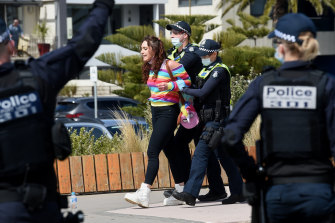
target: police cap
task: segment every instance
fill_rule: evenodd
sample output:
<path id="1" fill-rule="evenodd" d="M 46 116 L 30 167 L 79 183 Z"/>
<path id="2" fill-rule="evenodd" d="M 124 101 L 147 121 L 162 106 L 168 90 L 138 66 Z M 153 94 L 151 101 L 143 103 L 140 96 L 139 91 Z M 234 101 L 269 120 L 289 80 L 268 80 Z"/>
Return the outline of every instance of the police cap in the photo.
<path id="1" fill-rule="evenodd" d="M 206 39 L 202 41 L 201 42 L 198 49 L 195 53 L 199 55 L 200 57 L 208 55 L 214 52 L 216 52 L 220 51 L 220 44 L 217 42 L 213 40 L 209 39 Z"/>
<path id="2" fill-rule="evenodd" d="M 298 39 L 301 32 L 311 31 L 313 34 L 315 38 L 317 30 L 312 20 L 305 15 L 301 13 L 289 13 L 285 15 L 279 18 L 278 22 L 276 23 L 275 30 L 271 32 L 268 36 L 268 38 L 272 38 L 275 37 L 291 42 L 297 42 L 298 44 L 302 44 L 302 40 Z"/>
<path id="3" fill-rule="evenodd" d="M 187 35 L 191 36 L 191 29 L 189 24 L 184 21 L 179 21 L 173 24 L 168 24 L 166 27 L 167 30 L 176 30 L 181 32 L 185 32 Z"/>

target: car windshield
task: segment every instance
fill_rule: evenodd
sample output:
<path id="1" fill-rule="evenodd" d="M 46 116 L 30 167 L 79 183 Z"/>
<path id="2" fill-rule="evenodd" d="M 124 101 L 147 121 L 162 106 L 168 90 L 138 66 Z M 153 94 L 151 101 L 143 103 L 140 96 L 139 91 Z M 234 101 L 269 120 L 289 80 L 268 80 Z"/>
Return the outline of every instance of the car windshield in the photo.
<path id="1" fill-rule="evenodd" d="M 91 135 L 93 135 L 95 140 L 99 138 L 105 134 L 100 129 L 92 127 L 87 127 L 77 126 L 73 126 L 75 127 L 70 127 L 69 129 L 71 133 L 75 131 L 76 131 L 76 134 L 79 135 L 81 129 L 84 128 L 85 133 L 86 132 L 90 132 L 92 129 Z"/>
<path id="2" fill-rule="evenodd" d="M 106 127 L 111 134 L 114 135 L 116 133 L 118 133 L 119 136 L 121 133 L 121 128 L 123 127 L 119 126 L 108 126 L 110 127 Z"/>
<path id="3" fill-rule="evenodd" d="M 58 112 L 67 112 L 72 110 L 78 105 L 77 103 L 67 102 L 59 102 L 56 107 L 55 111 Z"/>

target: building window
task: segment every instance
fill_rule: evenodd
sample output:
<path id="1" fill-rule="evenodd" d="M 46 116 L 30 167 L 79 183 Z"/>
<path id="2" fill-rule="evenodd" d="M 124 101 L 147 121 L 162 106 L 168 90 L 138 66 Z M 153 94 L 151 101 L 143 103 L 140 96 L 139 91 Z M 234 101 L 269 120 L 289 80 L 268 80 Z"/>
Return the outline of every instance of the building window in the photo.
<path id="1" fill-rule="evenodd" d="M 298 3 L 298 12 L 303 13 L 312 19 L 318 31 L 334 31 L 334 14 L 330 8 L 323 5 L 324 9 L 323 15 L 319 16 L 316 13 L 314 8 L 310 2 L 308 1 L 303 0 L 299 0 Z"/>
<path id="2" fill-rule="evenodd" d="M 264 12 L 264 8 L 266 1 L 267 0 L 255 0 L 250 3 L 250 14 L 253 16 L 257 17 L 262 16 Z"/>
<path id="3" fill-rule="evenodd" d="M 21 19 L 19 18 L 18 17 L 18 12 L 19 6 L 10 4 L 0 4 L 0 18 L 4 20 L 7 24 L 8 25 L 12 23 L 15 18 Z M 22 24 L 21 25 L 22 27 Z"/>
<path id="4" fill-rule="evenodd" d="M 212 5 L 212 0 L 191 0 L 191 6 L 197 6 Z M 179 0 L 179 7 L 188 7 L 189 5 L 189 0 Z"/>
<path id="5" fill-rule="evenodd" d="M 78 30 L 81 26 L 81 25 L 86 19 L 91 7 L 90 5 L 82 5 L 70 4 L 72 5 L 67 5 L 67 18 L 69 23 L 71 23 L 72 24 L 68 24 L 68 33 L 72 32 L 68 37 L 68 38 L 73 36 Z M 111 15 L 109 18 L 108 23 L 106 27 L 105 35 L 109 35 L 115 33 L 117 29 L 121 28 L 121 13 L 120 6 L 116 5 L 113 9 L 112 17 Z M 110 43 L 110 42 L 103 40 L 103 43 Z M 69 30 L 70 28 L 71 26 L 71 30 Z"/>

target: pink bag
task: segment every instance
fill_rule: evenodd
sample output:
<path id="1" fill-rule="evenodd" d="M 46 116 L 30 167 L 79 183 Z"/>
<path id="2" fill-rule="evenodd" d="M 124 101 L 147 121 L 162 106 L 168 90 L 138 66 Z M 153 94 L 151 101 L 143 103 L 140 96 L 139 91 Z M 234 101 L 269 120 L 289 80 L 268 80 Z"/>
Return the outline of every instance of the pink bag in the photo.
<path id="1" fill-rule="evenodd" d="M 199 122 L 199 118 L 196 111 L 195 110 L 193 106 L 190 106 L 190 109 L 186 109 L 188 113 L 188 117 L 185 117 L 181 111 L 180 122 L 180 124 L 187 129 L 191 129 L 197 126 Z"/>

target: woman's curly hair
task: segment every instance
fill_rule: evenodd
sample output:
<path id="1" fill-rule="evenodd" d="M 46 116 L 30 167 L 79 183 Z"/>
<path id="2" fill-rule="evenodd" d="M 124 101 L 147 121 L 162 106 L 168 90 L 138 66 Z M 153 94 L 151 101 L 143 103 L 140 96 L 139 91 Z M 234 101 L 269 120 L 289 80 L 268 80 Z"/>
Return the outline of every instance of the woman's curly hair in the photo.
<path id="1" fill-rule="evenodd" d="M 144 62 L 142 66 L 142 78 L 145 84 L 147 82 L 149 75 L 150 70 L 153 70 L 154 74 L 154 78 L 156 78 L 163 62 L 166 58 L 166 53 L 164 49 L 163 42 L 158 38 L 154 36 L 147 36 L 143 39 L 142 43 L 146 41 L 149 48 L 150 47 L 154 53 L 151 63 L 147 62 Z"/>

